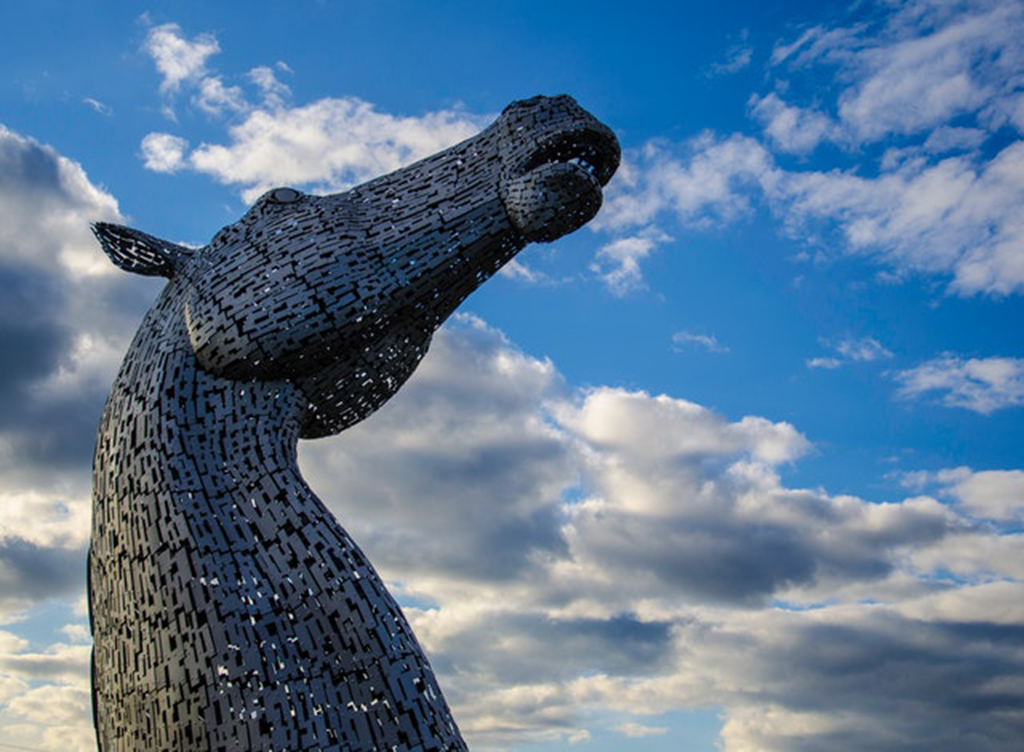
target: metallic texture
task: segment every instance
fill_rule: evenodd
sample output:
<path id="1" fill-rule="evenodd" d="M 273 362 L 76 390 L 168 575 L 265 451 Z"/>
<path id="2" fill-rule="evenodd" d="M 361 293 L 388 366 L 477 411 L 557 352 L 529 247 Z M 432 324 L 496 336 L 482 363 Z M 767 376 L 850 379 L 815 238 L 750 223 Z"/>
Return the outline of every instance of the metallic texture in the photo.
<path id="1" fill-rule="evenodd" d="M 93 227 L 104 250 L 121 269 L 170 279 L 134 338 L 107 402 L 96 444 L 89 596 L 94 641 L 92 702 L 102 752 L 129 750 L 462 750 L 463 741 L 426 659 L 399 607 L 360 550 L 302 479 L 296 461 L 297 439 L 332 435 L 367 417 L 396 392 L 423 358 L 433 333 L 470 293 L 531 241 L 549 241 L 579 228 L 593 217 L 620 155 L 614 134 L 566 96 L 513 102 L 484 132 L 432 157 L 337 195 L 317 196 L 279 187 L 260 198 L 240 221 L 222 229 L 205 248 L 188 249 L 129 228 L 99 223 Z"/>

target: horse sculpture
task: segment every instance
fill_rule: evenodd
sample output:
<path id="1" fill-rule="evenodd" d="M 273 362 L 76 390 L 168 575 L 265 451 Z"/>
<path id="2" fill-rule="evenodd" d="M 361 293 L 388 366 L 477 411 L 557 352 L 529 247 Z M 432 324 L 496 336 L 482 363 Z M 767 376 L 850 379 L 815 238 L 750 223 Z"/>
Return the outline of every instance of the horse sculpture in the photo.
<path id="1" fill-rule="evenodd" d="M 466 748 L 426 659 L 400 609 L 354 542 L 304 482 L 296 462 L 297 439 L 333 435 L 370 415 L 399 389 L 425 354 L 433 333 L 468 295 L 531 241 L 551 241 L 582 226 L 594 216 L 620 155 L 614 134 L 566 96 L 515 101 L 482 133 L 427 159 L 337 195 L 317 196 L 282 187 L 265 193 L 237 223 L 226 226 L 203 248 L 186 248 L 125 227 L 97 222 L 93 231 L 114 263 L 127 271 L 170 279 L 131 344 L 104 410 L 95 453 L 89 600 L 93 637 L 93 706 L 99 746 L 104 751 L 462 750 Z"/>

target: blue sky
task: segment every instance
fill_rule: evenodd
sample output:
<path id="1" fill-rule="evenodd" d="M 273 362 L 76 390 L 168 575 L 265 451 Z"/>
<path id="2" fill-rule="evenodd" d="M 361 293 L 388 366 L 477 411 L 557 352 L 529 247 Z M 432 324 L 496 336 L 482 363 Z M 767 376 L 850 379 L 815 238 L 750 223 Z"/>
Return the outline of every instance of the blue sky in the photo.
<path id="1" fill-rule="evenodd" d="M 1014 1 L 818 3 L 376 2 L 68 3 L 39 0 L 4 9 L 0 111 L 0 744 L 38 750 L 91 750 L 84 581 L 92 442 L 104 397 L 133 331 L 160 285 L 113 269 L 90 236 L 88 221 L 118 221 L 171 240 L 202 245 L 271 185 L 337 192 L 475 134 L 514 98 L 567 92 L 617 132 L 625 157 L 596 220 L 568 238 L 528 249 L 469 299 L 405 389 L 375 416 L 341 436 L 301 446 L 303 472 L 400 596 L 473 749 L 1012 750 L 1024 732 L 1021 647 L 1024 630 L 1024 420 L 1024 3 Z"/>

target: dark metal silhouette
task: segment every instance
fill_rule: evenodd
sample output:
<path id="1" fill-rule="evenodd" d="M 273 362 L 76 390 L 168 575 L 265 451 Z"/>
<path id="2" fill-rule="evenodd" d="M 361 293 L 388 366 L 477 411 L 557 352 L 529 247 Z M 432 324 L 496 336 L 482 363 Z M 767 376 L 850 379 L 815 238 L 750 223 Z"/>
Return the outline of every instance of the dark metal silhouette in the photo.
<path id="1" fill-rule="evenodd" d="M 95 224 L 96 236 L 115 264 L 131 272 L 170 278 L 131 345 L 105 408 L 96 448 L 89 594 L 94 641 L 93 698 L 98 740 L 104 750 L 457 750 L 466 748 L 430 668 L 398 606 L 357 546 L 304 482 L 296 464 L 297 439 L 332 435 L 370 415 L 405 382 L 427 350 L 432 334 L 470 293 L 531 241 L 551 241 L 589 222 L 601 205 L 601 189 L 617 167 L 620 152 L 613 133 L 565 96 L 515 102 L 484 132 L 437 155 L 341 194 L 320 197 L 281 187 L 264 194 L 240 221 L 221 230 L 206 247 L 191 250 L 118 225 Z"/>

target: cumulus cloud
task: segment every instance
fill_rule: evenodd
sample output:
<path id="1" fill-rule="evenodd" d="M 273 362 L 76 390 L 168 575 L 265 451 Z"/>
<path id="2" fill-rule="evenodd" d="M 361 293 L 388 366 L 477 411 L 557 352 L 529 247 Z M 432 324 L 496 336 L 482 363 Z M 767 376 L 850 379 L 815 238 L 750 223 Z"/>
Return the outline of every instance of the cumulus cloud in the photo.
<path id="1" fill-rule="evenodd" d="M 264 105 L 273 108 L 283 107 L 291 93 L 290 87 L 278 80 L 273 68 L 265 66 L 259 66 L 249 71 L 249 78 L 261 91 Z M 279 62 L 277 68 L 287 73 L 289 70 L 285 64 Z"/>
<path id="2" fill-rule="evenodd" d="M 940 494 L 954 498 L 959 502 L 963 510 L 973 517 L 1011 522 L 1024 516 L 1024 470 L 997 470 L 975 471 L 968 467 L 957 467 L 931 471 L 916 471 L 904 473 L 901 478 L 902 484 L 911 488 L 922 489 L 935 486 Z"/>
<path id="3" fill-rule="evenodd" d="M 188 152 L 185 139 L 166 133 L 150 133 L 143 139 L 142 150 L 146 168 L 163 173 L 186 168 L 211 176 L 223 183 L 240 186 L 246 199 L 254 198 L 271 186 L 285 184 L 323 190 L 339 190 L 392 171 L 476 134 L 487 120 L 460 111 L 445 110 L 414 117 L 401 117 L 378 111 L 373 105 L 355 97 L 325 98 L 304 106 L 289 107 L 282 101 L 286 88 L 273 78 L 271 70 L 254 69 L 254 80 L 264 92 L 264 106 L 248 110 L 243 120 L 229 128 L 229 144 L 204 143 Z M 209 84 L 204 106 L 207 110 L 227 109 L 242 110 L 240 94 Z"/>
<path id="4" fill-rule="evenodd" d="M 599 249 L 591 266 L 591 270 L 599 276 L 610 291 L 617 296 L 623 296 L 630 292 L 644 288 L 640 264 L 657 246 L 671 241 L 670 237 L 661 232 L 649 230 L 637 235 L 617 238 Z"/>
<path id="5" fill-rule="evenodd" d="M 96 748 L 92 723 L 89 678 L 90 645 L 53 644 L 43 652 L 29 652 L 24 644 L 7 647 L 0 640 L 0 727 L 5 743 L 32 750 L 87 752 Z"/>
<path id="6" fill-rule="evenodd" d="M 995 672 L 977 656 L 1001 629 L 1019 616 L 995 595 L 969 587 L 1020 572 L 1019 535 L 973 522 L 992 515 L 975 505 L 947 505 L 928 495 L 883 503 L 786 486 L 780 473 L 810 449 L 808 440 L 787 423 L 752 416 L 734 421 L 686 400 L 604 387 L 578 392 L 564 383 L 551 362 L 530 357 L 477 319 L 466 318 L 440 332 L 421 372 L 378 415 L 332 441 L 303 444 L 300 455 L 306 475 L 400 593 L 414 604 L 406 608 L 474 747 L 490 749 L 588 734 L 596 710 L 633 716 L 617 725 L 639 731 L 647 714 L 712 705 L 725 709 L 725 749 L 792 749 L 793 738 L 809 748 L 897 750 L 919 737 L 923 748 L 943 748 L 966 733 L 980 749 L 999 749 L 1017 723 L 991 702 L 992 682 L 1021 672 L 1016 658 Z"/>
<path id="7" fill-rule="evenodd" d="M 117 221 L 120 217 L 116 200 L 109 194 L 92 184 L 80 165 L 58 154 L 51 148 L 0 126 L 0 225 L 19 230 L 5 233 L 0 244 L 0 262 L 4 269 L 44 271 L 56 264 L 64 274 L 107 275 L 110 265 L 97 253 L 87 222 L 94 220 Z"/>
<path id="8" fill-rule="evenodd" d="M 197 84 L 197 90 L 194 100 L 197 107 L 209 114 L 218 115 L 227 112 L 238 112 L 247 109 L 249 105 L 241 88 L 237 86 L 227 86 L 219 76 L 207 76 L 200 79 Z"/>
<path id="9" fill-rule="evenodd" d="M 956 484 L 951 491 L 972 516 L 1010 521 L 1024 517 L 1024 471 L 1011 470 L 1009 471 L 984 471 L 975 473 Z"/>
<path id="10" fill-rule="evenodd" d="M 885 504 L 786 486 L 781 474 L 811 448 L 793 425 L 756 416 L 732 419 L 680 398 L 602 387 L 579 391 L 564 382 L 553 363 L 528 355 L 478 319 L 464 316 L 437 334 L 433 348 L 408 386 L 376 415 L 333 440 L 302 443 L 303 471 L 400 595 L 474 748 L 505 748 L 530 741 L 586 738 L 611 711 L 621 734 L 653 733 L 660 727 L 643 722 L 649 714 L 710 705 L 723 708 L 725 749 L 791 749 L 794 738 L 807 748 L 903 750 L 910 738 L 933 750 L 969 737 L 975 749 L 997 749 L 1017 728 L 1003 708 L 1022 699 L 1012 680 L 1022 669 L 1006 626 L 1019 624 L 1015 583 L 994 581 L 1020 574 L 1019 536 L 998 527 L 1017 476 L 943 475 L 963 498 L 951 507 L 925 495 Z M 61 723 L 87 722 L 82 687 L 88 648 L 80 643 L 34 652 L 18 637 L 0 637 L 0 688 L 8 699 L 5 714 L 31 725 L 47 697 L 60 706 Z M 58 544 L 74 552 L 82 534 L 71 531 L 79 512 L 28 495 L 10 504 L 47 520 L 18 551 L 44 558 L 59 572 Z M 42 730 L 13 737 L 41 747 Z"/>
<path id="11" fill-rule="evenodd" d="M 939 393 L 942 403 L 948 406 L 964 408 L 982 414 L 990 414 L 998 410 L 1024 405 L 1024 359 L 996 357 L 982 358 L 964 358 L 951 354 L 945 354 L 911 369 L 899 372 L 894 376 L 900 384 L 899 394 L 908 399 L 935 392 Z"/>
<path id="12" fill-rule="evenodd" d="M 251 68 L 244 80 L 256 92 L 250 97 L 241 85 L 226 83 L 225 77 L 207 69 L 207 59 L 221 49 L 215 36 L 207 33 L 188 39 L 177 24 L 169 23 L 150 29 L 144 48 L 163 76 L 161 90 L 167 97 L 190 90 L 192 106 L 212 117 L 232 116 L 227 143 L 203 143 L 190 150 L 185 138 L 168 133 L 151 132 L 142 139 L 141 152 L 146 169 L 168 173 L 186 169 L 209 175 L 220 182 L 241 187 L 245 198 L 250 201 L 272 186 L 286 184 L 314 190 L 340 190 L 421 159 L 475 134 L 493 118 L 476 116 L 460 110 L 443 110 L 416 116 L 399 116 L 381 112 L 372 104 L 356 97 L 325 98 L 303 105 L 291 105 L 291 89 L 277 78 L 277 72 L 290 73 L 286 63 Z"/>
<path id="13" fill-rule="evenodd" d="M 181 169 L 187 165 L 184 158 L 188 145 L 188 141 L 180 137 L 165 133 L 154 133 L 146 134 L 141 143 L 141 148 L 145 167 L 155 172 L 171 173 Z"/>
<path id="14" fill-rule="evenodd" d="M 247 187 L 247 195 L 258 193 L 268 186 L 282 184 L 334 187 L 348 186 L 394 170 L 411 162 L 434 153 L 478 132 L 482 120 L 458 111 L 439 111 L 416 117 L 400 117 L 380 112 L 371 104 L 354 97 L 324 99 L 299 107 L 254 110 L 240 123 L 229 128 L 230 143 L 224 145 L 204 143 L 189 154 L 188 163 L 196 171 L 210 175 L 222 182 Z"/>
<path id="15" fill-rule="evenodd" d="M 168 93 L 176 93 L 184 82 L 198 80 L 206 71 L 206 60 L 221 50 L 215 35 L 203 33 L 188 40 L 183 34 L 180 26 L 175 23 L 168 23 L 150 28 L 142 49 L 150 55 L 162 77 L 161 90 Z"/>
<path id="16" fill-rule="evenodd" d="M 25 136 L 0 128 L 0 222 L 19 231 L 6 233 L 0 241 L 0 277 L 6 294 L 0 299 L 0 346 L 8 355 L 0 365 L 0 519 L 0 621 L 9 621 L 42 601 L 74 594 L 82 588 L 89 513 L 89 468 L 96 427 L 108 387 L 151 287 L 113 269 L 89 231 L 90 221 L 124 221 L 114 198 L 91 182 L 80 165 Z"/>

